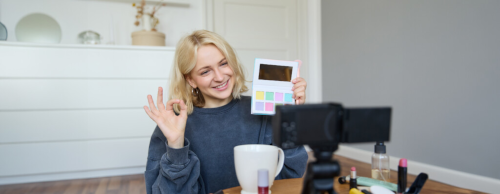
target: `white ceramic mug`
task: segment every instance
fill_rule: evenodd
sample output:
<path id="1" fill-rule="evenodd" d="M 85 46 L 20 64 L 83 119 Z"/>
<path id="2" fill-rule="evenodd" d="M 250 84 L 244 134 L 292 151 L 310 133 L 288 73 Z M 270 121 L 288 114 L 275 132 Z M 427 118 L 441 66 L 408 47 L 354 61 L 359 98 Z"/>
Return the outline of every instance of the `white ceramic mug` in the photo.
<path id="1" fill-rule="evenodd" d="M 284 154 L 283 150 L 275 146 L 259 144 L 248 144 L 234 147 L 234 156 L 236 172 L 237 178 L 242 188 L 241 194 L 256 194 L 258 191 L 257 178 L 259 169 L 267 169 L 269 176 L 269 187 L 270 189 L 276 176 L 279 174 L 283 167 L 284 163 Z"/>

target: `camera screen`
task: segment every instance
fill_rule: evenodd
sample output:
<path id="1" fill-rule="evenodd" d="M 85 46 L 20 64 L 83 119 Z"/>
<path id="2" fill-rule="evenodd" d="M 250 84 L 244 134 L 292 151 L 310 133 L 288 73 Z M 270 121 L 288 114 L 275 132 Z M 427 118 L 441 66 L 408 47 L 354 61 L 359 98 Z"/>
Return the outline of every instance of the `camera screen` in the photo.
<path id="1" fill-rule="evenodd" d="M 264 64 L 260 64 L 259 79 L 260 80 L 282 81 L 284 81 L 290 82 L 291 81 L 292 71 L 292 67 L 288 66 L 283 66 Z"/>

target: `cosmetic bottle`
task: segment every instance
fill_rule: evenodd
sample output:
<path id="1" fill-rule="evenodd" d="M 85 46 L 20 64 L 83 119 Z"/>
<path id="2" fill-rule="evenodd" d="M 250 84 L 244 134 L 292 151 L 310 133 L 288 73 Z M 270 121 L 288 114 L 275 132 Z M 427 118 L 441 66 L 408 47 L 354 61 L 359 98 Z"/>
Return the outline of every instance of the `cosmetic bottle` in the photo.
<path id="1" fill-rule="evenodd" d="M 269 194 L 269 183 L 268 170 L 266 169 L 261 169 L 259 170 L 258 171 L 258 194 Z"/>
<path id="2" fill-rule="evenodd" d="M 383 142 L 377 142 L 374 148 L 375 153 L 372 156 L 372 171 L 371 175 L 373 179 L 381 180 L 385 181 L 389 181 L 390 176 L 389 157 L 386 153 L 386 147 Z"/>
<path id="3" fill-rule="evenodd" d="M 363 177 L 357 176 L 357 185 L 370 186 L 368 187 L 373 186 L 375 185 L 383 187 L 393 191 L 396 192 L 398 187 L 397 184 L 392 183 L 374 179 L 366 177 Z M 338 178 L 338 182 L 341 184 L 350 183 L 350 175 L 346 176 L 343 176 Z"/>

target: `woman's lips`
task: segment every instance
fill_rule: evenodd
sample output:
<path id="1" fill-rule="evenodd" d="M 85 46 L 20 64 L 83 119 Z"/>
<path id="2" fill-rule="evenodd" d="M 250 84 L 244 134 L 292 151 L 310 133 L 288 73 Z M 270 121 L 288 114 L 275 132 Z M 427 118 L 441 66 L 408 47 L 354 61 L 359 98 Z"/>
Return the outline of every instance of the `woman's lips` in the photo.
<path id="1" fill-rule="evenodd" d="M 220 84 L 225 86 L 219 87 L 221 88 L 213 87 L 215 90 L 222 91 L 228 88 L 229 82 L 229 80 L 227 80 L 224 84 Z"/>

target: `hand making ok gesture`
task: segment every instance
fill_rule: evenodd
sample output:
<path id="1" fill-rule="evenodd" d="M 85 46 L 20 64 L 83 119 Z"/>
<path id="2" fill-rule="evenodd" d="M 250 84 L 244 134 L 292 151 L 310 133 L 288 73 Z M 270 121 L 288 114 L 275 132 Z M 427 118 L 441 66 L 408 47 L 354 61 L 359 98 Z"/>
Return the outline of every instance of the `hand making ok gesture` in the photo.
<path id="1" fill-rule="evenodd" d="M 167 102 L 166 107 L 163 103 L 163 91 L 162 86 L 158 88 L 157 104 L 157 108 L 155 107 L 154 102 L 151 95 L 147 96 L 149 104 L 149 109 L 148 106 L 144 106 L 144 109 L 148 115 L 158 126 L 167 139 L 168 145 L 173 148 L 180 148 L 184 147 L 184 137 L 185 129 L 187 118 L 187 107 L 183 101 L 179 99 L 172 99 Z M 180 114 L 176 115 L 173 109 L 173 104 L 179 104 L 180 110 Z"/>

